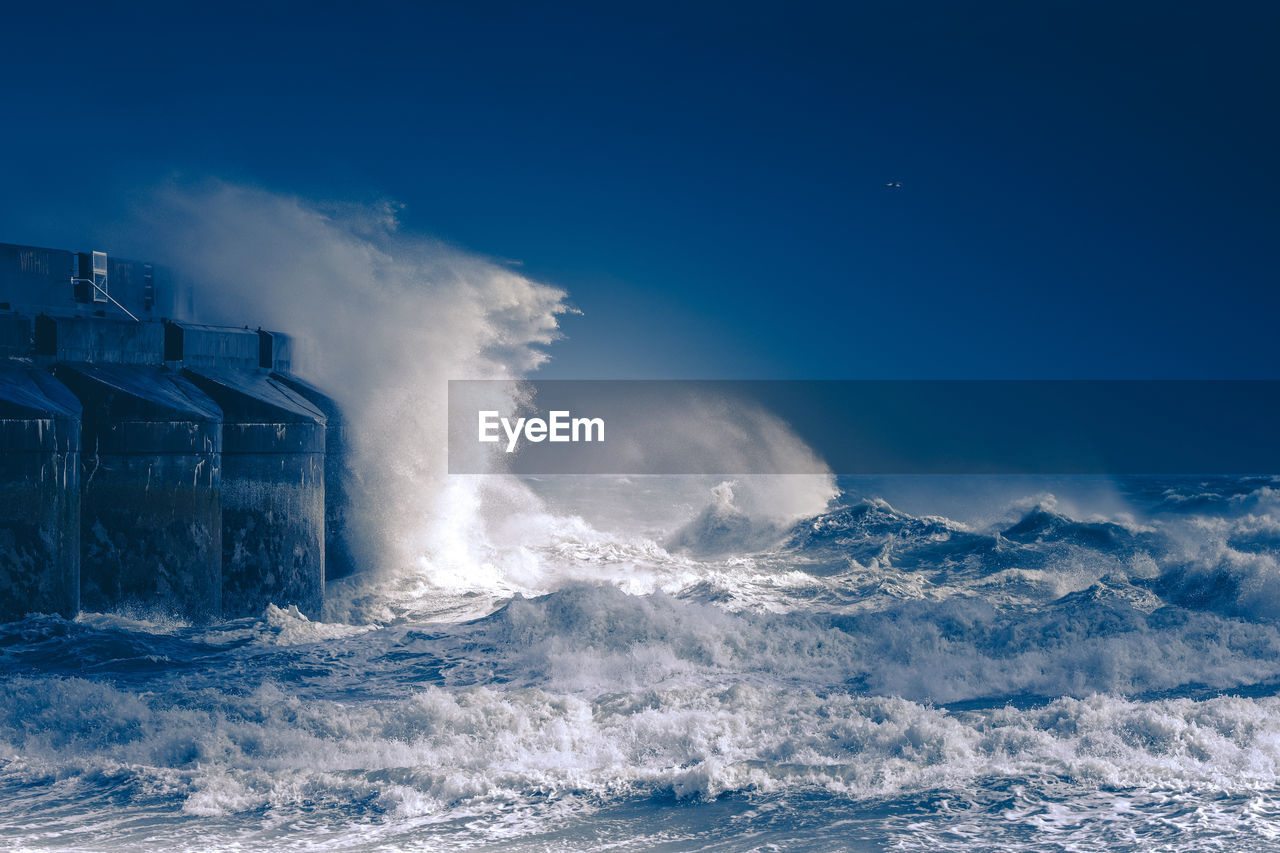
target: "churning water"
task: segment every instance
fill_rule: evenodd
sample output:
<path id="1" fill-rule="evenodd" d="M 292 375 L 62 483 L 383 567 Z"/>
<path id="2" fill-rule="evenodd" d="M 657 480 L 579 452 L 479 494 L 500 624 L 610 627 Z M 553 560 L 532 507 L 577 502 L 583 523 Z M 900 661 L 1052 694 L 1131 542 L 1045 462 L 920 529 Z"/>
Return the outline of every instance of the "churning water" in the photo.
<path id="1" fill-rule="evenodd" d="M 0 842 L 15 849 L 315 850 L 444 849 L 929 849 L 1193 850 L 1280 847 L 1280 482 L 1269 478 L 1098 479 L 754 477 L 715 483 L 686 479 L 447 477 L 443 472 L 443 379 L 515 375 L 536 368 L 566 297 L 500 266 L 396 236 L 366 211 L 325 210 L 240 188 L 217 187 L 171 200 L 172 245 L 210 247 L 203 272 L 221 286 L 223 313 L 240 300 L 265 323 L 308 335 L 298 360 L 350 410 L 361 572 L 331 585 L 323 623 L 274 607 L 254 618 L 200 627 L 167 620 L 163 614 L 85 614 L 73 621 L 38 615 L 0 628 Z M 256 262 L 262 281 L 218 265 L 218 252 L 232 248 Z"/>

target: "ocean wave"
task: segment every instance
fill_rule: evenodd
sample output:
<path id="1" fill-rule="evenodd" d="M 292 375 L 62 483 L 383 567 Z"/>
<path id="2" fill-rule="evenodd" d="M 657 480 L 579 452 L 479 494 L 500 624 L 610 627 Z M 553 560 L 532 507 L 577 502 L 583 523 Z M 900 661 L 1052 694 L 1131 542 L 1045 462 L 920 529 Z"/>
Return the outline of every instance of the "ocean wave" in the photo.
<path id="1" fill-rule="evenodd" d="M 300 699 L 271 681 L 247 693 L 188 693 L 177 699 L 74 679 L 15 679 L 2 687 L 0 790 L 39 797 L 52 807 L 75 802 L 84 828 L 63 838 L 91 847 L 123 795 L 136 806 L 173 804 L 183 816 L 166 829 L 180 848 L 198 846 L 194 833 L 249 815 L 258 829 L 239 828 L 237 843 L 260 842 L 317 812 L 340 812 L 367 841 L 393 839 L 411 826 L 505 811 L 517 802 L 536 828 L 561 817 L 556 805 L 571 801 L 593 807 L 630 800 L 708 800 L 727 795 L 757 798 L 819 795 L 854 802 L 946 789 L 953 800 L 981 799 L 984 790 L 1003 779 L 1032 780 L 1084 794 L 1100 791 L 1153 790 L 1217 797 L 1271 791 L 1280 770 L 1280 699 L 1178 699 L 1138 702 L 1100 695 L 1059 699 L 1032 709 L 1004 707 L 982 712 L 951 712 L 902 699 L 733 683 L 600 693 L 593 699 L 528 687 L 425 688 L 394 700 L 354 703 Z M 20 829 L 9 816 L 0 827 L 10 839 L 36 841 L 44 820 L 29 815 Z M 130 828 L 112 826 L 113 843 L 128 843 Z M 487 831 L 501 836 L 500 821 Z"/>
<path id="2" fill-rule="evenodd" d="M 320 622 L 274 606 L 253 618 L 197 627 L 151 614 L 86 614 L 75 620 L 36 616 L 0 627 L 0 835 L 18 847 L 244 849 L 511 846 L 582 849 L 603 845 L 741 848 L 739 838 L 840 850 L 848 834 L 904 849 L 1042 848 L 1091 849 L 1110 839 L 1121 848 L 1194 849 L 1208 837 L 1256 846 L 1280 820 L 1280 635 L 1276 562 L 1280 515 L 1269 481 L 1222 490 L 1229 496 L 1192 511 L 1169 494 L 1199 496 L 1215 485 L 1182 481 L 1121 486 L 1145 497 L 1103 512 L 1041 492 L 964 522 L 848 493 L 816 515 L 775 524 L 766 542 L 734 537 L 702 551 L 677 537 L 604 529 L 579 517 L 523 509 L 488 525 L 488 534 L 523 542 L 521 557 L 438 577 L 422 571 L 349 577 L 333 588 L 348 621 Z M 766 515 L 744 513 L 729 487 L 711 501 L 758 532 Z M 707 525 L 680 534 L 707 545 Z M 724 831 L 707 830 L 708 814 L 723 817 Z"/>

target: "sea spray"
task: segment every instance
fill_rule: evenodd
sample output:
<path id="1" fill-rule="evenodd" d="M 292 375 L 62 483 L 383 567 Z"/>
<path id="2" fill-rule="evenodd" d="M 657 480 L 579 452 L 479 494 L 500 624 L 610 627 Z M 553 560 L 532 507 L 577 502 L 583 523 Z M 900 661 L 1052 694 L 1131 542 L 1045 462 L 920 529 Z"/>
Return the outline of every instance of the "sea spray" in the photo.
<path id="1" fill-rule="evenodd" d="M 557 318 L 569 309 L 564 291 L 534 281 L 509 268 L 426 237 L 402 233 L 392 204 L 325 206 L 255 188 L 218 182 L 198 186 L 165 188 L 149 205 L 155 245 L 165 247 L 167 261 L 191 281 L 200 318 L 238 326 L 246 316 L 293 335 L 297 349 L 295 360 L 304 378 L 330 391 L 343 409 L 350 437 L 354 528 L 363 567 L 388 579 L 419 572 L 424 563 L 448 572 L 483 565 L 502 555 L 489 533 L 484 501 L 492 484 L 483 479 L 449 479 L 446 473 L 445 404 L 448 378 L 511 378 L 533 370 L 547 358 L 545 347 L 559 336 Z M 537 498 L 525 491 L 519 498 L 526 511 L 539 512 Z M 510 509 L 513 484 L 501 483 L 504 509 Z"/>
<path id="2" fill-rule="evenodd" d="M 388 619 L 407 612 L 455 613 L 458 594 L 479 592 L 474 613 L 513 593 L 540 594 L 582 574 L 545 556 L 562 542 L 600 538 L 571 494 L 557 511 L 549 508 L 536 485 L 503 474 L 499 458 L 488 475 L 448 476 L 446 389 L 449 379 L 517 379 L 537 370 L 560 333 L 558 319 L 573 309 L 564 290 L 532 280 L 505 265 L 400 229 L 395 204 L 323 205 L 253 187 L 213 181 L 195 186 L 172 185 L 157 192 L 145 209 L 149 245 L 162 247 L 162 259 L 190 281 L 199 318 L 238 326 L 247 317 L 295 336 L 301 376 L 328 390 L 343 408 L 351 450 L 352 529 L 364 573 L 347 583 L 331 586 L 326 610 L 333 618 Z M 796 519 L 821 511 L 836 492 L 830 474 L 776 476 L 758 474 L 735 479 L 734 506 L 754 533 L 737 546 L 754 546 L 769 540 Z M 611 504 L 632 515 L 689 503 L 657 538 L 693 521 L 705 506 L 714 509 L 716 480 L 671 477 L 650 482 L 645 490 L 620 482 L 603 492 L 593 489 L 596 510 Z M 740 444 L 724 433 L 723 411 L 701 401 L 672 401 L 671 407 L 651 413 L 677 446 L 698 454 L 714 454 L 730 469 Z M 753 470 L 822 469 L 821 463 L 775 414 L 747 405 L 733 407 L 733 429 L 746 432 L 767 455 Z M 595 514 L 613 539 L 629 535 Z"/>

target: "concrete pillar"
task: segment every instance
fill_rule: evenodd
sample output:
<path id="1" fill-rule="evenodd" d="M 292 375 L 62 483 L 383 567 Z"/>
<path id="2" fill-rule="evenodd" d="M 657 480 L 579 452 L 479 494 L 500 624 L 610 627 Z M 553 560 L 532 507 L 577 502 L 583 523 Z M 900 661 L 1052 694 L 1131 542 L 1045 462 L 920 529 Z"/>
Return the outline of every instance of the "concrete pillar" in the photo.
<path id="1" fill-rule="evenodd" d="M 27 612 L 55 613 L 72 618 L 79 607 L 80 507 L 80 405 L 71 392 L 46 372 L 18 362 L 0 362 L 0 620 L 20 619 Z"/>
<path id="2" fill-rule="evenodd" d="M 49 364 L 55 362 L 82 362 L 136 364 L 161 364 L 163 359 L 164 325 L 157 322 L 136 323 L 132 321 L 97 317 L 58 317 L 39 315 L 34 320 L 34 353 L 38 364 Z"/>
<path id="3" fill-rule="evenodd" d="M 261 344 L 258 333 L 245 328 L 241 329 L 171 321 L 164 324 L 164 357 L 166 362 L 181 362 L 183 367 L 199 370 L 255 369 L 259 366 Z"/>
<path id="4" fill-rule="evenodd" d="M 32 344 L 32 326 L 30 318 L 23 315 L 0 310 L 0 358 L 13 357 L 25 357 L 30 355 Z"/>
<path id="5" fill-rule="evenodd" d="M 81 597 L 83 609 L 160 612 L 202 622 L 221 616 L 222 580 L 221 443 L 221 409 L 205 394 L 177 373 L 158 366 L 80 363 L 55 365 L 54 374 L 78 397 L 83 407 L 82 430 L 83 494 L 81 516 Z"/>
<path id="6" fill-rule="evenodd" d="M 282 373 L 273 373 L 272 378 L 297 393 L 322 412 L 326 418 L 325 435 L 325 551 L 326 579 L 336 579 L 348 576 L 356 570 L 347 530 L 347 511 L 349 506 L 346 433 L 340 410 L 335 401 L 310 384 Z"/>
<path id="7" fill-rule="evenodd" d="M 223 538 L 223 612 L 228 618 L 260 614 L 267 604 L 295 605 L 311 618 L 322 616 L 325 563 L 324 538 L 324 473 L 325 415 L 295 392 L 259 370 L 213 370 L 184 368 L 182 375 L 210 396 L 223 411 L 222 497 Z"/>

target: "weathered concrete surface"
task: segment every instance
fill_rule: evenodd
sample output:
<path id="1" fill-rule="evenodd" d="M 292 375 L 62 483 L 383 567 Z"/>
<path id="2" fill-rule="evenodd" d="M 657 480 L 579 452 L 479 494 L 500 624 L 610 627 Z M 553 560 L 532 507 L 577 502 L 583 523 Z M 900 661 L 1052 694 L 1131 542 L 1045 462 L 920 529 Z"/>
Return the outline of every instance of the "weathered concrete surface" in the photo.
<path id="1" fill-rule="evenodd" d="M 264 369 L 279 373 L 287 376 L 291 370 L 292 352 L 292 337 L 282 333 L 258 329 L 260 343 L 259 366 Z"/>
<path id="2" fill-rule="evenodd" d="M 271 373 L 272 378 L 300 395 L 325 415 L 325 552 L 326 580 L 347 577 L 355 571 L 355 563 L 347 533 L 347 514 L 349 503 L 346 433 L 340 409 L 335 401 L 310 384 L 282 373 Z"/>
<path id="3" fill-rule="evenodd" d="M 0 362 L 0 619 L 11 620 L 30 612 L 56 613 L 72 618 L 79 607 L 80 530 L 80 404 L 68 389 L 44 371 L 16 362 Z"/>
<path id="4" fill-rule="evenodd" d="M 255 331 L 231 327 L 213 326 L 183 322 L 166 322 L 164 326 L 164 342 L 165 360 L 169 362 L 182 362 L 183 367 L 195 369 L 225 370 L 242 368 L 251 369 L 259 367 L 261 344 L 259 334 Z"/>
<path id="5" fill-rule="evenodd" d="M 32 341 L 32 326 L 31 319 L 27 316 L 4 311 L 0 311 L 0 358 L 7 357 L 25 357 L 31 355 Z"/>
<path id="6" fill-rule="evenodd" d="M 83 309 L 83 305 L 75 301 L 71 278 L 76 272 L 76 256 L 68 251 L 0 243 L 0 301 L 9 303 L 14 310 L 34 314 L 49 310 L 61 310 L 68 313 Z"/>
<path id="7" fill-rule="evenodd" d="M 322 615 L 325 566 L 324 531 L 324 475 L 325 415 L 284 384 L 260 371 L 219 371 L 184 369 L 182 375 L 210 396 L 223 411 L 222 496 L 223 612 L 228 618 L 260 614 L 268 603 L 284 606 L 292 604 L 314 619 Z"/>
<path id="8" fill-rule="evenodd" d="M 78 397 L 82 405 L 83 466 L 81 596 L 83 609 L 168 613 L 200 622 L 220 617 L 222 608 L 221 411 L 213 400 L 177 373 L 161 367 L 111 364 L 59 364 L 53 373 Z"/>
<path id="9" fill-rule="evenodd" d="M 44 312 L 69 316 L 101 310 L 106 316 L 127 319 L 117 307 L 104 300 L 95 301 L 92 291 L 83 283 L 73 284 L 72 277 L 91 276 L 91 271 L 82 265 L 90 260 L 88 254 L 45 248 L 0 243 L 0 303 L 9 303 L 12 310 L 34 315 Z M 190 303 L 190 291 L 179 294 L 168 271 L 163 267 L 139 261 L 118 258 L 113 255 L 108 258 L 107 292 L 142 320 L 174 315 L 176 306 Z"/>
<path id="10" fill-rule="evenodd" d="M 160 322 L 146 322 L 138 323 L 125 319 L 90 317 L 57 317 L 41 315 L 34 319 L 34 352 L 40 363 L 66 362 L 83 362 L 133 364 L 159 364 L 163 362 L 164 328 Z"/>

